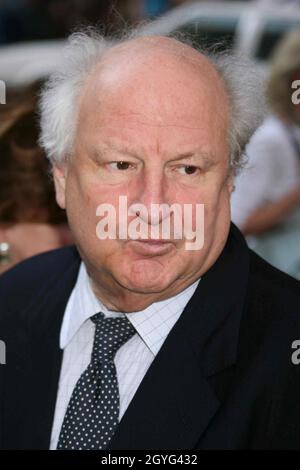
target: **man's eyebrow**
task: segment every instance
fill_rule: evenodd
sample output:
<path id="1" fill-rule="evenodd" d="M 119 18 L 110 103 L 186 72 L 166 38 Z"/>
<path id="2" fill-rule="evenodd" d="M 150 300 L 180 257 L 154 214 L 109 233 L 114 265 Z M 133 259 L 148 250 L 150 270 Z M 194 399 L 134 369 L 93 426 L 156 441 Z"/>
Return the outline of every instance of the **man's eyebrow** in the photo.
<path id="1" fill-rule="evenodd" d="M 183 160 L 200 161 L 206 165 L 210 165 L 214 163 L 216 159 L 212 153 L 205 152 L 201 151 L 195 151 L 187 152 L 179 154 L 174 157 L 167 160 L 167 163 L 172 163 Z M 128 147 L 125 146 L 121 148 L 116 145 L 112 144 L 101 144 L 96 148 L 95 148 L 93 152 L 96 157 L 101 155 L 102 153 L 105 154 L 111 151 L 115 151 L 117 153 L 125 155 L 141 160 L 143 158 L 139 154 Z"/>
<path id="2" fill-rule="evenodd" d="M 194 151 L 196 152 L 191 152 L 185 153 L 178 155 L 170 160 L 168 161 L 173 162 L 184 160 L 193 160 L 200 161 L 200 160 L 205 164 L 211 164 L 215 162 L 215 157 L 213 154 L 199 151 Z"/>
<path id="3" fill-rule="evenodd" d="M 122 154 L 136 158 L 140 158 L 139 157 L 136 152 L 134 152 L 130 149 L 126 147 L 119 148 L 119 147 L 112 144 L 108 145 L 104 145 L 102 144 L 93 149 L 93 154 L 94 152 L 95 156 L 99 156 L 103 153 L 104 154 L 108 153 L 111 151 L 113 151 L 117 153 Z"/>

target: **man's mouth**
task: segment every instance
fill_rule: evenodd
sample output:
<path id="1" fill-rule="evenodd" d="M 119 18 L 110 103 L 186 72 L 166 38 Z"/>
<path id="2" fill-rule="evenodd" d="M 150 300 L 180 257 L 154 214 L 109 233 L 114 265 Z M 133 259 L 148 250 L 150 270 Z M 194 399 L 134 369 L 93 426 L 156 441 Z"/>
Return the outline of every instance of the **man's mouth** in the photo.
<path id="1" fill-rule="evenodd" d="M 174 244 L 171 240 L 153 239 L 139 239 L 135 240 L 130 240 L 129 242 L 133 249 L 140 254 L 151 255 L 161 255 L 169 252 L 174 248 Z"/>

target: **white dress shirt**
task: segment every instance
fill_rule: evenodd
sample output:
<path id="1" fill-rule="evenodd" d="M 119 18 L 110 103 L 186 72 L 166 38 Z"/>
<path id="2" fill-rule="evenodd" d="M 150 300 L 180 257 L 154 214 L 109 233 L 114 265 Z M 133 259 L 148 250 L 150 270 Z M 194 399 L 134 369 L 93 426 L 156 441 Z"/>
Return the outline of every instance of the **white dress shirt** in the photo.
<path id="1" fill-rule="evenodd" d="M 107 316 L 116 317 L 125 315 L 137 331 L 125 344 L 120 347 L 115 356 L 114 361 L 116 368 L 119 387 L 120 401 L 119 421 L 120 421 L 153 360 L 190 299 L 194 293 L 198 284 L 198 280 L 174 297 L 152 304 L 142 311 L 126 313 L 109 311 L 95 295 L 92 289 L 84 263 L 81 263 L 77 281 L 69 299 L 64 315 L 60 335 L 60 347 L 64 350 L 51 438 L 50 450 L 56 449 L 60 431 L 67 407 L 74 388 L 79 378 L 90 362 L 94 337 L 95 325 L 89 318 L 100 311 Z"/>

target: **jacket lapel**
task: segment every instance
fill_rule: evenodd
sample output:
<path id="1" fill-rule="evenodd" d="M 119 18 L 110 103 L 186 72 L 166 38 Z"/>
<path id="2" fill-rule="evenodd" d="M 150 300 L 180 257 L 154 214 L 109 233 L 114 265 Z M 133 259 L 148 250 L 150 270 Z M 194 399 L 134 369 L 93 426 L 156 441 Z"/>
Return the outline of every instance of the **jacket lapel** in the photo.
<path id="1" fill-rule="evenodd" d="M 225 248 L 216 263 L 202 278 L 195 293 L 168 336 L 146 374 L 123 417 L 109 446 L 109 450 L 164 449 L 193 449 L 211 422 L 221 403 L 209 382 L 210 377 L 228 369 L 236 362 L 237 349 L 240 323 L 243 310 L 248 278 L 249 258 L 248 248 L 239 231 L 233 225 Z"/>
<path id="2" fill-rule="evenodd" d="M 149 369 L 123 417 L 109 446 L 110 450 L 123 449 L 130 450 L 145 449 L 149 450 L 154 449 L 188 449 L 193 447 L 217 410 L 219 403 L 211 388 L 201 373 L 199 364 L 186 336 L 177 331 L 172 330 L 171 337 L 168 337 Z"/>

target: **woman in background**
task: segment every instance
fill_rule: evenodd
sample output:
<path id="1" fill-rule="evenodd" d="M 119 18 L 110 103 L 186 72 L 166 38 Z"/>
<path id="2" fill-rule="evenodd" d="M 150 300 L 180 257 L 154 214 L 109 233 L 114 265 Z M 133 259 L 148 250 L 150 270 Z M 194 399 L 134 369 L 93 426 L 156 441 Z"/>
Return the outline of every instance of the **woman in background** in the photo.
<path id="1" fill-rule="evenodd" d="M 65 213 L 56 205 L 53 183 L 49 174 L 48 163 L 43 152 L 37 144 L 39 130 L 37 120 L 36 109 L 37 101 L 36 86 L 25 92 L 22 98 L 17 97 L 11 106 L 6 105 L 1 108 L 0 121 L 0 261 L 0 274 L 27 257 L 71 243 L 71 237 L 66 222 Z"/>
<path id="2" fill-rule="evenodd" d="M 246 154 L 248 158 L 248 167 L 236 179 L 235 184 L 236 188 L 232 196 L 231 204 L 232 210 L 232 219 L 247 237 L 250 245 L 255 251 L 272 264 L 282 270 L 300 279 L 300 106 L 292 102 L 292 95 L 295 91 L 292 87 L 293 82 L 300 79 L 300 30 L 295 30 L 285 37 L 275 49 L 270 65 L 270 70 L 266 91 L 270 112 L 263 124 L 256 132 L 250 141 L 246 149 Z"/>

